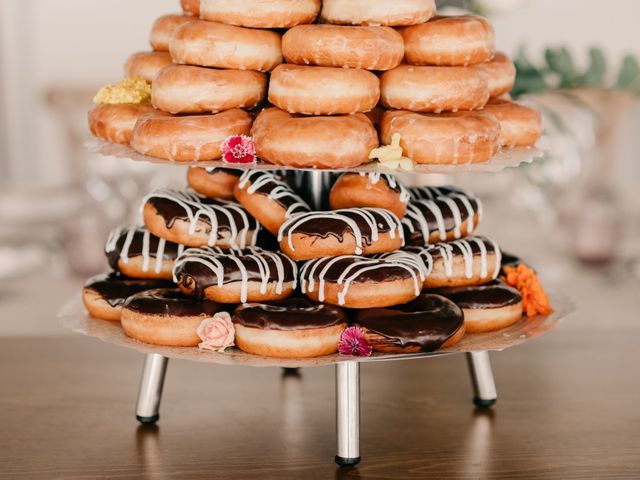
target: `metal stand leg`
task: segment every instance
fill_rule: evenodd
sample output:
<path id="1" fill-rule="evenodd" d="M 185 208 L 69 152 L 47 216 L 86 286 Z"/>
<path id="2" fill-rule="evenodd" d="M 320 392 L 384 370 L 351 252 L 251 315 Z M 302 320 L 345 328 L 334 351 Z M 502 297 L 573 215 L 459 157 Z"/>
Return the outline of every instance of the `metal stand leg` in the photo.
<path id="1" fill-rule="evenodd" d="M 360 416 L 359 362 L 343 362 L 336 364 L 336 410 L 337 432 L 337 453 L 335 460 L 338 465 L 345 466 L 356 465 L 360 460 L 359 436 Z"/>
<path id="2" fill-rule="evenodd" d="M 469 369 L 474 392 L 473 402 L 479 408 L 488 408 L 495 404 L 497 399 L 497 395 L 489 354 L 486 350 L 479 352 L 470 352 L 466 354 Z"/>
<path id="3" fill-rule="evenodd" d="M 139 422 L 143 424 L 155 424 L 159 419 L 159 409 L 166 370 L 169 359 L 158 354 L 147 354 L 144 365 L 142 375 L 136 408 L 136 417 Z"/>

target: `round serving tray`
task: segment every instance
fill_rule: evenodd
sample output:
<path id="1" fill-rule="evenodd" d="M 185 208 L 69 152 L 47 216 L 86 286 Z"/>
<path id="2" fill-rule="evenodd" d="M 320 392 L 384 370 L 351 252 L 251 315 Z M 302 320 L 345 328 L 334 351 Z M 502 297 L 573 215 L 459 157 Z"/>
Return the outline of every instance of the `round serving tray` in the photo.
<path id="1" fill-rule="evenodd" d="M 345 171 L 370 173 L 374 172 L 397 173 L 438 174 L 448 174 L 474 172 L 499 172 L 506 168 L 516 167 L 524 163 L 530 163 L 536 158 L 542 157 L 543 153 L 538 147 L 526 147 L 503 148 L 488 162 L 475 164 L 435 165 L 421 165 L 415 164 L 410 172 L 403 170 L 393 170 L 382 168 L 378 162 L 373 162 L 357 167 L 345 169 Z M 90 152 L 102 155 L 160 164 L 169 164 L 206 167 L 218 167 L 242 169 L 277 170 L 302 170 L 317 171 L 317 169 L 302 169 L 259 162 L 252 164 L 230 164 L 220 161 L 182 162 L 175 162 L 139 154 L 129 146 L 105 142 L 95 138 L 90 138 L 84 144 Z M 321 171 L 332 171 L 327 168 Z"/>
<path id="2" fill-rule="evenodd" d="M 118 323 L 96 319 L 89 316 L 83 306 L 80 295 L 75 296 L 67 301 L 60 311 L 58 316 L 64 326 L 78 333 L 97 338 L 105 342 L 137 350 L 145 354 L 154 353 L 170 358 L 230 365 L 265 367 L 305 367 L 329 365 L 347 361 L 371 362 L 409 359 L 457 353 L 480 351 L 500 351 L 528 341 L 556 328 L 562 320 L 575 310 L 574 304 L 566 296 L 550 291 L 549 295 L 554 311 L 551 315 L 525 318 L 510 327 L 494 332 L 479 334 L 468 334 L 454 346 L 429 353 L 403 354 L 389 354 L 375 353 L 369 357 L 352 357 L 335 354 L 322 357 L 303 359 L 283 359 L 264 357 L 246 353 L 234 348 L 223 353 L 201 350 L 194 347 L 165 347 L 146 344 L 126 336 Z"/>

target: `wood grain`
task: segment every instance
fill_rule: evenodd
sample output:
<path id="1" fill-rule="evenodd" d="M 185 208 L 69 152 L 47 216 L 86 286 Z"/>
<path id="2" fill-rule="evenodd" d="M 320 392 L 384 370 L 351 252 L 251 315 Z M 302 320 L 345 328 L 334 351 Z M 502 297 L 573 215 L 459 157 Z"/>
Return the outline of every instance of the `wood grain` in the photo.
<path id="1" fill-rule="evenodd" d="M 158 428 L 139 428 L 132 414 L 143 355 L 86 338 L 0 340 L 0 479 L 202 479 L 206 478 L 381 479 L 514 479 L 545 478 L 562 479 L 640 478 L 640 367 L 637 343 L 638 329 L 613 332 L 560 329 L 547 337 L 493 356 L 500 400 L 492 413 L 473 412 L 465 361 L 462 355 L 362 365 L 362 463 L 355 469 L 338 469 L 334 464 L 334 367 L 318 367 L 301 370 L 301 375 L 283 377 L 280 368 L 233 367 L 171 360 Z"/>

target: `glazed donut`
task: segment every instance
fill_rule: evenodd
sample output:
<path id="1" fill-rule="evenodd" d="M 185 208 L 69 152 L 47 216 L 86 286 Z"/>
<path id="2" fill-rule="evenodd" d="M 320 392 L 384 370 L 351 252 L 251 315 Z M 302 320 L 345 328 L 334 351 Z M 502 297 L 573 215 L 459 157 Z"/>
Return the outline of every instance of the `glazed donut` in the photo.
<path id="1" fill-rule="evenodd" d="M 301 66 L 289 64 L 282 64 L 274 69 L 270 77 L 268 98 L 272 104 L 290 113 L 300 113 L 308 115 L 323 115 L 344 114 L 371 111 L 377 104 L 380 97 L 380 89 L 378 77 L 367 70 L 331 67 Z"/>
<path id="2" fill-rule="evenodd" d="M 372 70 L 389 70 L 399 65 L 404 56 L 404 47 L 402 36 L 392 28 L 386 27 L 350 27 L 331 25 L 300 25 L 287 30 L 282 39 L 282 53 L 288 63 L 303 65 L 313 65 L 329 67 L 343 67 Z"/>
<path id="3" fill-rule="evenodd" d="M 239 306 L 235 311 L 232 318 L 236 333 L 235 340 L 238 347 L 245 352 L 263 356 L 285 358 L 305 358 L 323 356 L 337 352 L 341 335 L 349 322 L 344 311 L 338 307 L 314 302 L 304 297 L 294 297 L 286 300 L 268 303 L 252 303 Z"/>
<path id="4" fill-rule="evenodd" d="M 468 193 L 454 190 L 443 194 L 441 189 L 436 189 L 434 197 L 430 199 L 413 200 L 409 203 L 407 212 L 402 222 L 406 229 L 407 244 L 425 246 L 433 243 L 449 241 L 471 235 L 481 220 L 482 214 L 482 206 L 479 199 Z"/>
<path id="5" fill-rule="evenodd" d="M 405 155 L 420 164 L 456 164 L 479 163 L 488 161 L 499 151 L 500 124 L 494 116 L 483 112 L 463 112 L 443 114 L 423 114 L 406 111 L 387 111 L 383 116 L 380 127 L 381 140 L 383 144 L 390 144 L 395 133 L 400 134 L 402 147 Z"/>
<path id="6" fill-rule="evenodd" d="M 489 88 L 491 98 L 499 97 L 511 91 L 514 85 L 516 76 L 516 69 L 514 64 L 508 56 L 502 53 L 496 53 L 493 59 L 487 62 L 478 64 L 470 67 L 482 74 Z"/>
<path id="7" fill-rule="evenodd" d="M 126 77 L 139 77 L 151 82 L 152 82 L 159 71 L 163 68 L 172 64 L 172 59 L 168 52 L 162 51 L 155 51 L 151 52 L 137 52 L 128 57 L 124 68 Z"/>
<path id="8" fill-rule="evenodd" d="M 315 301 L 357 309 L 382 307 L 403 304 L 419 296 L 422 285 L 420 270 L 415 267 L 414 261 L 405 262 L 400 259 L 380 259 L 349 255 L 318 258 L 305 263 L 300 272 L 301 291 Z"/>
<path id="9" fill-rule="evenodd" d="M 495 53 L 495 37 L 493 28 L 489 22 L 483 17 L 471 15 L 462 15 L 460 16 L 436 16 L 426 23 L 404 28 L 401 32 L 404 39 L 406 62 L 413 65 L 464 66 L 482 63 L 491 60 Z"/>
<path id="10" fill-rule="evenodd" d="M 367 341 L 372 347 L 374 351 L 388 353 L 407 353 L 430 352 L 456 344 L 464 336 L 465 328 L 462 310 L 454 303 L 441 295 L 423 294 L 406 304 L 383 308 L 376 308 L 357 311 L 355 315 L 356 326 L 362 330 Z"/>
<path id="11" fill-rule="evenodd" d="M 257 154 L 261 160 L 274 164 L 300 168 L 331 168 L 335 169 L 355 167 L 369 161 L 368 156 L 371 150 L 379 145 L 377 133 L 370 121 L 364 114 L 358 113 L 350 115 L 305 117 L 297 117 L 276 108 L 268 108 L 260 113 L 256 119 L 251 130 Z"/>
<path id="12" fill-rule="evenodd" d="M 389 71 L 383 73 L 380 79 L 381 85 L 381 102 L 386 108 L 403 109 L 418 112 L 427 112 L 440 113 L 446 111 L 475 110 L 483 107 L 489 99 L 490 94 L 487 83 L 484 79 L 483 75 L 475 70 L 465 67 L 412 66 L 403 64 Z"/>
<path id="13" fill-rule="evenodd" d="M 128 336 L 149 344 L 182 347 L 195 347 L 201 342 L 197 333 L 197 329 L 203 320 L 212 317 L 222 310 L 221 306 L 211 301 L 197 301 L 182 294 L 177 288 L 162 288 L 139 293 L 128 298 L 122 310 L 121 322 L 124 331 Z"/>
<path id="14" fill-rule="evenodd" d="M 235 199 L 272 234 L 277 235 L 279 229 L 287 219 L 299 214 L 309 212 L 310 208 L 285 182 L 279 179 L 272 172 L 257 170 L 246 170 L 241 176 L 234 189 Z"/>
<path id="15" fill-rule="evenodd" d="M 193 20 L 177 28 L 171 40 L 169 50 L 175 63 L 231 69 L 269 71 L 282 62 L 281 41 L 280 35 L 274 31 L 245 28 L 204 21 Z"/>
<path id="16" fill-rule="evenodd" d="M 139 292 L 151 289 L 171 286 L 170 282 L 159 280 L 150 280 L 130 279 L 113 272 L 110 273 L 97 275 L 91 278 L 85 283 L 82 294 L 83 302 L 90 315 L 96 318 L 112 321 L 120 321 L 122 306 L 128 297 Z"/>
<path id="17" fill-rule="evenodd" d="M 196 17 L 200 15 L 200 6 L 201 0 L 181 0 L 181 6 L 184 14 L 196 16 Z"/>
<path id="18" fill-rule="evenodd" d="M 297 277 L 297 265 L 282 253 L 265 251 L 258 249 L 236 252 L 223 251 L 216 249 L 188 249 L 176 261 L 174 271 L 176 281 L 181 291 L 198 299 L 205 298 L 222 303 L 240 303 L 279 300 L 290 297 L 296 287 Z"/>
<path id="19" fill-rule="evenodd" d="M 235 187 L 242 172 L 242 170 L 212 167 L 205 168 L 199 167 L 192 167 L 188 169 L 187 176 L 188 185 L 197 192 L 207 197 L 225 200 L 232 200 L 234 196 L 233 192 Z"/>
<path id="20" fill-rule="evenodd" d="M 266 75 L 260 72 L 241 70 L 220 70 L 194 66 L 172 65 L 161 70 L 152 83 L 152 103 L 154 107 L 173 114 L 186 113 L 213 113 L 234 108 L 254 108 L 266 97 L 267 82 Z"/>
<path id="21" fill-rule="evenodd" d="M 498 120 L 501 126 L 500 135 L 500 142 L 502 146 L 509 147 L 521 147 L 534 145 L 542 134 L 542 121 L 540 113 L 532 108 L 509 101 L 494 99 L 484 107 L 483 111 L 495 116 Z"/>
<path id="22" fill-rule="evenodd" d="M 435 0 L 323 0 L 322 4 L 321 18 L 328 23 L 348 25 L 365 25 L 402 26 L 419 24 L 428 21 L 435 13 L 436 9 Z"/>
<path id="23" fill-rule="evenodd" d="M 114 229 L 110 233 L 105 246 L 105 252 L 109 264 L 113 270 L 120 272 L 124 275 L 135 278 L 152 278 L 171 280 L 174 263 L 176 259 L 184 250 L 184 246 L 162 239 L 152 234 L 144 227 L 128 226 Z"/>
<path id="24" fill-rule="evenodd" d="M 278 234 L 278 239 L 282 252 L 297 261 L 321 257 L 354 254 L 358 255 L 390 252 L 399 249 L 404 243 L 404 235 L 400 220 L 390 211 L 379 208 L 354 208 L 331 211 L 303 213 L 290 218 L 282 225 Z"/>
<path id="25" fill-rule="evenodd" d="M 400 184 L 392 175 L 379 173 L 361 173 L 346 173 L 340 176 L 330 191 L 329 198 L 330 205 L 332 210 L 359 207 L 385 208 L 393 213 L 400 219 L 404 217 L 410 196 L 409 191 Z"/>
<path id="26" fill-rule="evenodd" d="M 200 16 L 204 20 L 238 26 L 254 28 L 290 28 L 299 24 L 313 23 L 320 10 L 321 0 L 279 0 L 275 1 L 253 0 L 238 0 L 231 2 L 227 0 L 202 0 L 200 7 Z"/>
<path id="27" fill-rule="evenodd" d="M 140 117 L 154 113 L 153 107 L 149 104 L 97 104 L 88 112 L 88 121 L 90 130 L 94 136 L 109 142 L 127 145 L 130 143 L 135 125 Z"/>
<path id="28" fill-rule="evenodd" d="M 181 191 L 166 189 L 160 189 L 152 192 L 143 201 L 143 215 L 145 225 L 153 234 L 172 242 L 192 247 L 215 246 L 223 248 L 244 248 L 254 245 L 259 225 L 239 204 L 231 202 L 203 197 L 189 190 Z"/>
<path id="29" fill-rule="evenodd" d="M 185 23 L 193 21 L 193 17 L 186 15 L 178 15 L 172 14 L 159 17 L 153 24 L 150 35 L 150 43 L 153 49 L 157 51 L 169 51 L 170 40 L 179 26 Z"/>
<path id="30" fill-rule="evenodd" d="M 477 333 L 493 331 L 508 327 L 522 318 L 522 298 L 518 290 L 498 281 L 478 286 L 456 287 L 438 289 L 433 292 L 448 298 L 463 309 L 465 328 L 468 333 Z"/>
<path id="31" fill-rule="evenodd" d="M 246 135 L 250 132 L 252 121 L 250 116 L 243 109 L 233 109 L 210 115 L 184 116 L 145 116 L 140 118 L 135 126 L 130 144 L 138 153 L 173 161 L 206 161 L 219 159 L 222 155 L 222 145 L 227 137 L 234 135 Z"/>
<path id="32" fill-rule="evenodd" d="M 469 286 L 487 283 L 496 279 L 501 269 L 501 252 L 496 242 L 485 237 L 470 237 L 454 241 L 437 243 L 426 247 L 408 247 L 409 251 L 418 254 L 424 262 L 426 270 L 424 288 Z"/>

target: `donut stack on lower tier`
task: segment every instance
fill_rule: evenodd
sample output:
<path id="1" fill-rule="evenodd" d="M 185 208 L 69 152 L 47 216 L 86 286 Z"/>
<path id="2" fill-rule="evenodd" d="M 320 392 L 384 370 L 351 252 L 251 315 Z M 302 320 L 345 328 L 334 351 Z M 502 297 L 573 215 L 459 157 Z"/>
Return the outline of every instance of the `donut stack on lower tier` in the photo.
<path id="1" fill-rule="evenodd" d="M 404 188 L 392 175 L 345 173 L 336 180 L 330 192 L 331 211 L 313 211 L 292 187 L 288 177 L 264 171 L 248 170 L 240 175 L 231 170 L 191 168 L 187 176 L 190 188 L 180 191 L 163 189 L 152 192 L 143 200 L 143 226 L 115 229 L 106 241 L 105 252 L 113 272 L 89 279 L 83 291 L 84 304 L 94 317 L 121 322 L 126 334 L 143 342 L 164 345 L 222 349 L 235 345 L 248 353 L 290 358 L 373 351 L 396 353 L 429 351 L 454 344 L 466 333 L 490 331 L 510 325 L 522 318 L 529 287 L 518 290 L 497 279 L 499 275 L 516 275 L 512 258 L 504 269 L 499 246 L 490 238 L 473 236 L 482 216 L 481 202 L 469 193 L 453 187 Z"/>
<path id="2" fill-rule="evenodd" d="M 267 163 L 300 168 L 353 168 L 372 161 L 380 144 L 391 145 L 396 134 L 405 156 L 420 164 L 463 164 L 489 161 L 501 147 L 533 146 L 542 132 L 538 112 L 510 101 L 508 95 L 515 79 L 515 68 L 508 56 L 495 52 L 493 28 L 484 18 L 470 15 L 437 17 L 434 0 L 404 0 L 391 2 L 382 0 L 265 0 L 190 0 L 181 2 L 184 14 L 162 16 L 154 22 L 149 40 L 154 51 L 134 53 L 125 63 L 127 82 L 99 91 L 89 118 L 92 133 L 105 141 L 130 145 L 138 153 L 172 161 L 210 161 L 222 158 L 225 140 L 234 136 L 252 136 L 258 158 Z"/>

